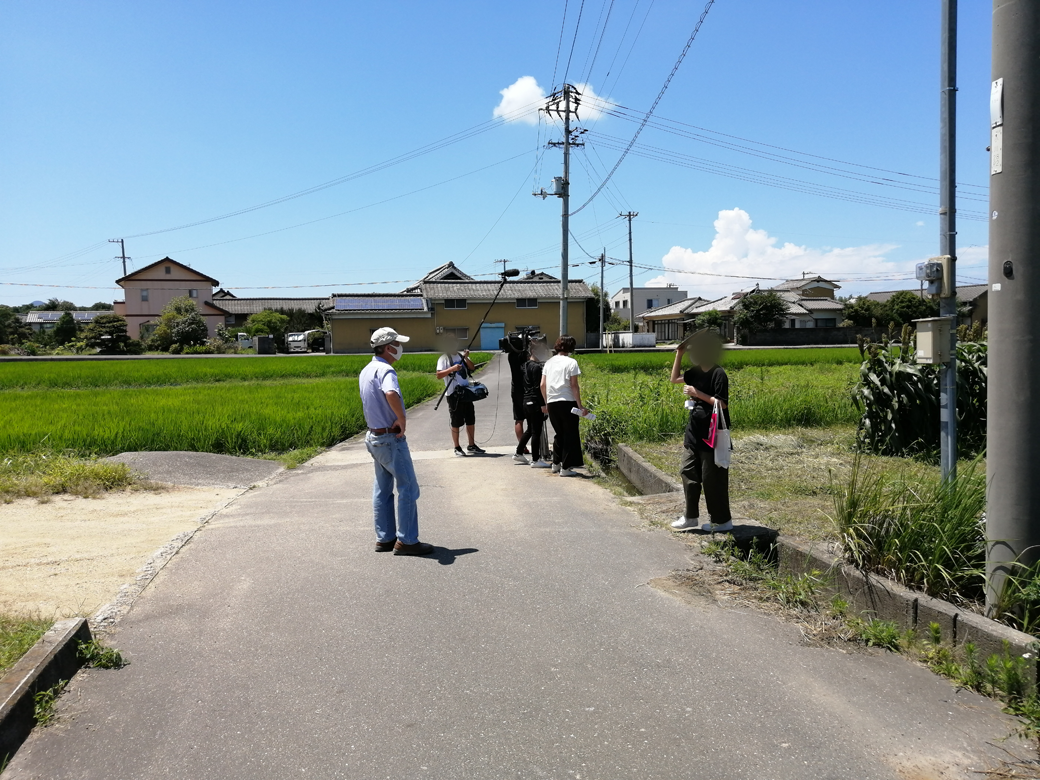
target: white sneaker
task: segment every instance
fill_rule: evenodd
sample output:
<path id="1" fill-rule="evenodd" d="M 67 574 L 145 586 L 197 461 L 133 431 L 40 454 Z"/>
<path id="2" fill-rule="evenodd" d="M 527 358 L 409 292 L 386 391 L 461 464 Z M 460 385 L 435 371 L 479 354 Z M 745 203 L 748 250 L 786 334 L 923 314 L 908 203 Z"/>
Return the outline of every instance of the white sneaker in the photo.
<path id="1" fill-rule="evenodd" d="M 552 471 L 552 473 L 559 473 L 561 469 L 561 465 L 557 463 L 553 463 L 551 467 Z"/>
<path id="2" fill-rule="evenodd" d="M 677 520 L 672 522 L 669 526 L 674 530 L 684 531 L 696 529 L 701 527 L 699 523 L 699 518 L 693 518 L 688 521 L 684 516 L 680 516 Z"/>
<path id="3" fill-rule="evenodd" d="M 560 477 L 575 477 L 579 476 L 578 472 L 570 469 L 562 469 L 558 472 Z"/>
<path id="4" fill-rule="evenodd" d="M 529 465 L 530 461 L 522 454 L 514 454 L 512 459 L 514 463 L 519 464 L 525 465 Z"/>
<path id="5" fill-rule="evenodd" d="M 531 468 L 536 468 L 541 469 L 550 468 L 551 464 L 543 460 L 539 459 L 530 464 Z"/>
<path id="6" fill-rule="evenodd" d="M 718 524 L 710 522 L 701 525 L 701 530 L 707 532 L 725 532 L 732 531 L 734 527 L 732 521 L 728 521 L 724 523 Z"/>

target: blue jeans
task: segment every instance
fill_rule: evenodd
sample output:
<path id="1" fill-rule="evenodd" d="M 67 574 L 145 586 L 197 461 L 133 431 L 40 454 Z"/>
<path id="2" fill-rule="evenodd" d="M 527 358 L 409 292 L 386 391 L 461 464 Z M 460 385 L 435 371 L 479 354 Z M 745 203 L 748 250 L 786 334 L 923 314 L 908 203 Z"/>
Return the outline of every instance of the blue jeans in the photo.
<path id="1" fill-rule="evenodd" d="M 375 469 L 375 479 L 373 491 L 374 518 L 377 541 L 383 542 L 398 539 L 404 544 L 413 544 L 418 542 L 417 500 L 420 492 L 409 449 L 405 437 L 398 438 L 395 433 L 378 434 L 366 434 L 366 446 L 374 461 Z M 396 480 L 398 496 L 397 512 L 395 517 L 394 498 L 394 485 Z"/>

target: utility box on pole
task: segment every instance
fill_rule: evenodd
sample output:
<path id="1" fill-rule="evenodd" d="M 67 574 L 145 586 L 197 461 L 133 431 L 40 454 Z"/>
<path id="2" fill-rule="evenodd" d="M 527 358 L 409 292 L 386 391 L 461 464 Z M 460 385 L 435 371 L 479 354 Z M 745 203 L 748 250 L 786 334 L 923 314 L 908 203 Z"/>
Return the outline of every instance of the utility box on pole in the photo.
<path id="1" fill-rule="evenodd" d="M 921 364 L 931 364 L 935 365 L 948 363 L 951 355 L 951 319 L 947 317 L 917 319 L 913 321 L 917 328 L 916 335 L 917 340 L 916 355 L 916 363 Z"/>

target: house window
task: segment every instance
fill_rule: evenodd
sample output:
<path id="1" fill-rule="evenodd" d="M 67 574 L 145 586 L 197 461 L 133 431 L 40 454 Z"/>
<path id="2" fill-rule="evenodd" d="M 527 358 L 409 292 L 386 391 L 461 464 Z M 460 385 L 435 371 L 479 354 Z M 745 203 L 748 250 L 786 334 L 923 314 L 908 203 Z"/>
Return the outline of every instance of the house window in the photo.
<path id="1" fill-rule="evenodd" d="M 821 318 L 816 320 L 816 326 L 819 327 L 832 328 L 837 326 L 836 318 Z"/>
<path id="2" fill-rule="evenodd" d="M 165 266 L 165 274 L 169 276 L 172 272 L 172 270 L 171 266 L 166 265 L 168 266 Z"/>
<path id="3" fill-rule="evenodd" d="M 628 303 L 627 299 L 622 299 L 622 308 L 628 308 Z"/>
<path id="4" fill-rule="evenodd" d="M 235 326 L 235 317 L 233 314 L 225 315 L 225 325 L 230 326 Z"/>
<path id="5" fill-rule="evenodd" d="M 614 301 L 614 308 L 616 309 L 620 309 L 620 301 Z"/>
<path id="6" fill-rule="evenodd" d="M 516 308 L 529 309 L 534 309 L 538 308 L 538 299 L 534 298 L 518 298 L 516 301 Z"/>
<path id="7" fill-rule="evenodd" d="M 813 327 L 814 323 L 813 319 L 799 319 L 798 322 L 798 327 L 803 328 L 809 328 Z"/>
<path id="8" fill-rule="evenodd" d="M 196 289 L 189 289 L 188 292 L 189 298 L 194 298 L 192 299 L 198 298 L 198 290 Z"/>
<path id="9" fill-rule="evenodd" d="M 671 298 L 668 298 L 667 301 L 667 305 L 671 305 L 673 301 Z"/>
<path id="10" fill-rule="evenodd" d="M 467 303 L 466 299 L 445 299 L 444 304 L 444 308 L 447 310 L 462 310 L 467 309 Z"/>
<path id="11" fill-rule="evenodd" d="M 444 328 L 443 333 L 448 336 L 453 336 L 460 340 L 464 340 L 469 339 L 469 327 L 458 327 L 456 328 Z"/>
<path id="12" fill-rule="evenodd" d="M 145 302 L 149 301 L 149 289 L 140 289 L 141 302 Z"/>
<path id="13" fill-rule="evenodd" d="M 647 309 L 655 308 L 659 306 L 659 299 L 647 299 Z"/>

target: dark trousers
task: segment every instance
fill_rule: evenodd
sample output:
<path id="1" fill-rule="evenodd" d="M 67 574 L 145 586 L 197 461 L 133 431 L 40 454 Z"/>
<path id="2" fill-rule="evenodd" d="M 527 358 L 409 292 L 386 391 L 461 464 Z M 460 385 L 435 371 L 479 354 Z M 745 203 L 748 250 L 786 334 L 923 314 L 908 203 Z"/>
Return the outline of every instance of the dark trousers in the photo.
<path id="1" fill-rule="evenodd" d="M 527 425 L 518 444 L 516 454 L 522 454 L 525 446 L 530 442 L 530 450 L 533 460 L 541 459 L 542 455 L 543 439 L 545 428 L 545 422 L 540 403 L 536 402 L 523 402 L 524 418 Z"/>
<path id="2" fill-rule="evenodd" d="M 569 469 L 584 465 L 579 432 L 579 417 L 570 411 L 578 405 L 573 401 L 559 401 L 548 404 L 548 414 L 555 433 L 553 444 L 552 460 L 554 464 L 560 464 L 562 468 Z"/>
<path id="3" fill-rule="evenodd" d="M 680 475 L 686 502 L 685 516 L 688 520 L 699 516 L 699 503 L 702 487 L 705 497 L 708 512 L 712 523 L 724 523 L 731 520 L 728 489 L 728 470 L 715 465 L 713 450 L 692 450 L 684 448 L 680 471 Z"/>

